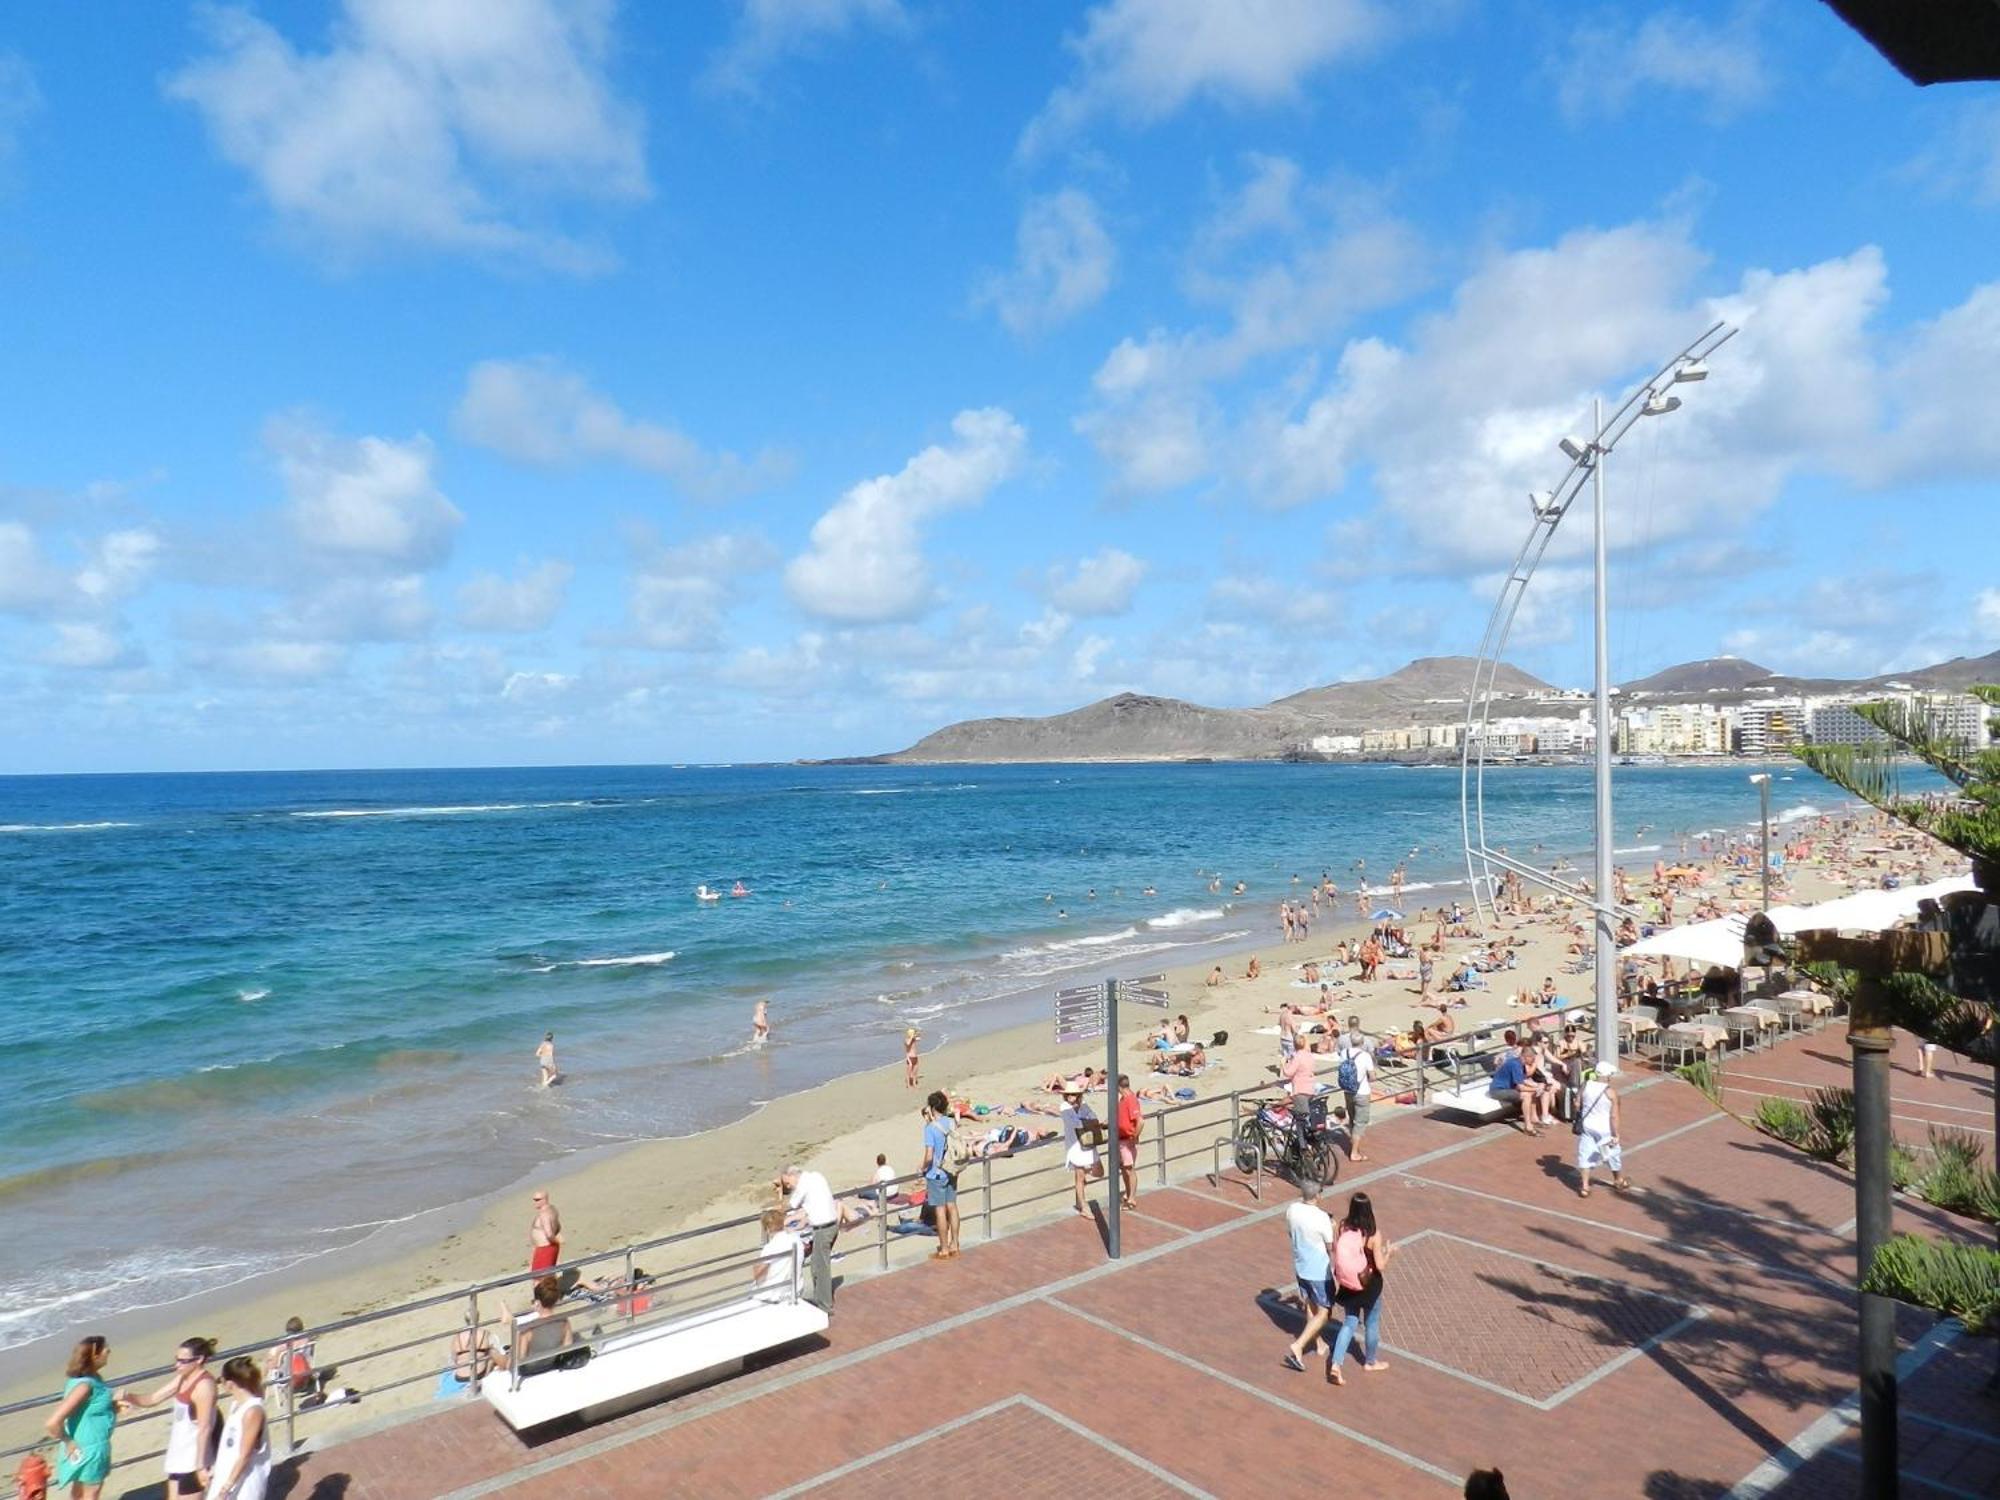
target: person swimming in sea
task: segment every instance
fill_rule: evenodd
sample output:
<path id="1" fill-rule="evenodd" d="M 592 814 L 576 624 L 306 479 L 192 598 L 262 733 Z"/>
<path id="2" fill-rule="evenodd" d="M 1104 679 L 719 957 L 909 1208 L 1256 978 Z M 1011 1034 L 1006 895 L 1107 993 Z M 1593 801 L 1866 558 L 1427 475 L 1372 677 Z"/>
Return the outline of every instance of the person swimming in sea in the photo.
<path id="1" fill-rule="evenodd" d="M 769 1040 L 771 1032 L 767 1011 L 767 999 L 761 998 L 755 1002 L 753 1011 L 751 1045 L 759 1047 Z"/>

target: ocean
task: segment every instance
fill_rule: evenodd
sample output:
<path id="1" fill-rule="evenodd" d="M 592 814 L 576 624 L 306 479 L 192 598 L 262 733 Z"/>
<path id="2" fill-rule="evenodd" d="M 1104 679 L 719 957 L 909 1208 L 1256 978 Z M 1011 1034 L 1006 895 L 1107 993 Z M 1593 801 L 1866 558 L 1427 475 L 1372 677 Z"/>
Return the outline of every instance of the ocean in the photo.
<path id="1" fill-rule="evenodd" d="M 1381 765 L 672 767 L 0 778 L 0 1046 L 11 1084 L 0 1100 L 0 1286 L 0 1348 L 328 1254 L 430 1208 L 483 1196 L 578 1151 L 714 1127 L 782 1094 L 897 1058 L 905 1026 L 923 1027 L 926 1048 L 1045 1015 L 1056 984 L 1110 971 L 1145 973 L 1271 940 L 1276 901 L 1328 871 L 1344 891 L 1407 862 L 1409 908 L 1464 895 L 1454 771 Z M 1743 827 L 1757 817 L 1757 795 L 1740 766 L 1623 768 L 1617 781 L 1618 846 L 1640 862 L 1684 832 Z M 1520 767 L 1488 774 L 1488 837 L 1514 851 L 1582 857 L 1590 844 L 1591 780 L 1586 767 Z M 1774 816 L 1788 821 L 1837 804 L 1839 794 L 1801 768 L 1774 785 Z M 550 1029 L 568 1078 L 559 1089 L 536 1089 L 533 1050 Z M 769 996 L 773 1044 L 747 1047 L 750 1007 Z M 740 880 L 749 895 L 697 902 L 698 883 L 727 892 Z"/>

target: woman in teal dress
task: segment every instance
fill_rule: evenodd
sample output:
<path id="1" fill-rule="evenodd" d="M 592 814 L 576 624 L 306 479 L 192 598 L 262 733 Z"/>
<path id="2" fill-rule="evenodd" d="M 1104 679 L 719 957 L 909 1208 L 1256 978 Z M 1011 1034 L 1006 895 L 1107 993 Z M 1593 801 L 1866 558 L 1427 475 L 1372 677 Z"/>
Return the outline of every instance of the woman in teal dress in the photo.
<path id="1" fill-rule="evenodd" d="M 105 1337 L 92 1335 L 76 1344 L 67 1368 L 67 1379 L 62 1399 L 45 1424 L 48 1434 L 60 1444 L 59 1462 L 53 1479 L 56 1486 L 69 1485 L 72 1500 L 97 1500 L 111 1465 L 111 1438 L 117 1414 L 115 1400 L 100 1374 L 108 1361 L 109 1347 Z"/>

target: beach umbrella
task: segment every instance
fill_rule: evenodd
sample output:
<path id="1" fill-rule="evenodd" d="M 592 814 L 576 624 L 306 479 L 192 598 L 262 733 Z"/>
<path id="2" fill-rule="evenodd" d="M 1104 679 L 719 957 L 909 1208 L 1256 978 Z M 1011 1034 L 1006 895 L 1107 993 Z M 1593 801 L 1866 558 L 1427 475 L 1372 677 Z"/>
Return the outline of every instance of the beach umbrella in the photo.
<path id="1" fill-rule="evenodd" d="M 1385 907 L 1378 909 L 1371 913 L 1369 920 L 1378 922 L 1403 919 L 1403 914 L 1398 911 Z"/>

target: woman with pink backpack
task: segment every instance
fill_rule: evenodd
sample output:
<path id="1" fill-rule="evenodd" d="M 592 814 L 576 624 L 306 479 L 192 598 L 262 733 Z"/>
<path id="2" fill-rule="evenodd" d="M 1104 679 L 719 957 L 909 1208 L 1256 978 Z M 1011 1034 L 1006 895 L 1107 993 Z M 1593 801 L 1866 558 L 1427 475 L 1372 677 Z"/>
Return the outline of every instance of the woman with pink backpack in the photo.
<path id="1" fill-rule="evenodd" d="M 1356 1191 L 1336 1230 L 1332 1258 L 1335 1303 L 1342 1320 L 1327 1367 L 1328 1383 L 1344 1386 L 1341 1364 L 1358 1329 L 1363 1333 L 1363 1370 L 1375 1372 L 1389 1367 L 1378 1358 L 1383 1270 L 1394 1249 L 1380 1232 L 1368 1194 Z"/>

